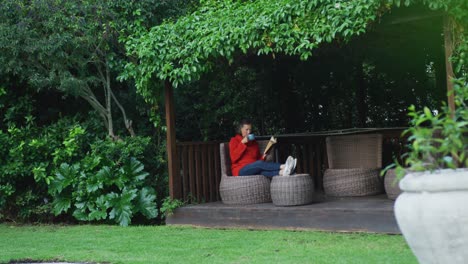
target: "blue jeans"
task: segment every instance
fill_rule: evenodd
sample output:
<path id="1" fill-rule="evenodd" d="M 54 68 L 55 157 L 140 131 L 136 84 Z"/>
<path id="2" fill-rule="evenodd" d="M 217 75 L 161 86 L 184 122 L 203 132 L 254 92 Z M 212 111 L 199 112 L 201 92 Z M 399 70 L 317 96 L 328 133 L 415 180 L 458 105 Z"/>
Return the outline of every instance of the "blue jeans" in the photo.
<path id="1" fill-rule="evenodd" d="M 271 177 L 276 176 L 280 173 L 279 172 L 281 164 L 280 163 L 268 162 L 267 162 L 260 160 L 257 161 L 250 164 L 246 165 L 240 169 L 239 174 L 239 176 L 256 175 L 263 175 L 267 177 Z"/>

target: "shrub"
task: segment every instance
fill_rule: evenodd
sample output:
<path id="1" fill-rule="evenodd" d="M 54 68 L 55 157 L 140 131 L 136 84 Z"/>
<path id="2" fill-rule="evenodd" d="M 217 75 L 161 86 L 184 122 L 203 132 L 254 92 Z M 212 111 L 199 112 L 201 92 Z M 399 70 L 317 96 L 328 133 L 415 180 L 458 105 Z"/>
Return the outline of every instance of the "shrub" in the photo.
<path id="1" fill-rule="evenodd" d="M 50 173 L 54 166 L 53 160 L 59 157 L 55 153 L 62 148 L 63 135 L 66 135 L 73 125 L 74 121 L 71 119 L 64 119 L 52 125 L 44 127 L 37 127 L 34 122 L 34 118 L 29 118 L 25 125 L 17 126 L 12 122 L 9 128 L 5 131 L 0 130 L 0 144 L 2 147 L 0 150 L 0 220 L 5 219 L 24 221 L 39 221 L 49 219 L 48 202 L 50 198 L 47 193 L 47 184 L 51 181 Z M 77 139 L 73 139 L 76 153 L 84 146 L 85 139 L 79 144 Z"/>
<path id="2" fill-rule="evenodd" d="M 96 155 L 91 155 L 84 158 L 81 162 L 70 165 L 66 163 L 62 163 L 58 169 L 48 191 L 52 196 L 54 200 L 53 205 L 53 210 L 56 215 L 72 210 L 73 217 L 81 221 L 92 221 L 109 219 L 123 226 L 127 226 L 131 221 L 132 216 L 138 212 L 149 218 L 154 218 L 158 215 L 156 205 L 156 196 L 153 188 L 144 186 L 145 178 L 149 175 L 144 170 L 143 164 L 134 158 L 129 158 L 120 163 L 120 159 L 115 163 Z M 101 165 L 106 163 L 114 163 L 111 166 Z"/>
<path id="3" fill-rule="evenodd" d="M 63 118 L 49 126 L 37 127 L 32 119 L 17 128 L 13 122 L 6 131 L 0 130 L 0 197 L 0 220 L 23 221 L 50 221 L 54 219 L 53 214 L 84 221 L 110 220 L 123 225 L 128 225 L 136 214 L 146 219 L 154 219 L 158 214 L 157 208 L 156 185 L 161 191 L 161 197 L 165 196 L 167 186 L 158 186 L 159 182 L 164 182 L 166 176 L 161 148 L 152 143 L 149 137 L 131 137 L 118 141 L 104 140 L 87 129 L 87 123 L 79 123 L 75 118 Z M 147 164 L 147 170 L 144 169 L 143 161 Z M 149 177 L 148 170 L 153 176 Z"/>

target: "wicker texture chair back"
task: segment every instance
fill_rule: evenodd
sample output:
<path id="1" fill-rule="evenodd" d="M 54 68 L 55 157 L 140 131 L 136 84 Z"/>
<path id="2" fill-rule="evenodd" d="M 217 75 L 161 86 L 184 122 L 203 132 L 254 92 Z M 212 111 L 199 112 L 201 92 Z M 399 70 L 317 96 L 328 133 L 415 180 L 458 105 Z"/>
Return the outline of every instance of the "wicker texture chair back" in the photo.
<path id="1" fill-rule="evenodd" d="M 229 143 L 221 143 L 220 146 L 220 151 L 221 171 L 221 175 L 224 176 L 228 176 L 232 175 L 231 168 L 231 161 L 229 151 Z"/>
<path id="2" fill-rule="evenodd" d="M 220 150 L 221 156 L 220 154 L 221 168 L 221 175 L 231 176 L 232 175 L 231 166 L 231 162 L 229 150 L 229 143 L 221 143 L 220 146 Z M 269 141 L 265 140 L 261 140 L 263 141 L 257 141 L 257 142 L 259 146 L 260 153 L 263 153 Z"/>
<path id="3" fill-rule="evenodd" d="M 220 143 L 220 150 L 221 171 L 220 196 L 224 204 L 235 204 L 239 205 L 271 202 L 270 185 L 270 180 L 266 177 L 262 175 L 241 176 L 237 177 L 232 176 L 231 167 L 231 163 L 229 151 L 229 143 Z M 261 154 L 269 141 L 257 141 L 259 146 Z"/>
<path id="4" fill-rule="evenodd" d="M 382 134 L 366 134 L 364 135 L 336 136 L 326 138 L 326 145 L 328 156 L 329 169 L 369 168 L 380 168 L 382 165 Z"/>
<path id="5" fill-rule="evenodd" d="M 332 196 L 361 196 L 381 194 L 384 190 L 383 181 L 379 175 L 379 172 L 382 165 L 382 134 L 366 134 L 364 135 L 354 135 L 327 137 L 326 140 L 329 168 L 325 171 L 323 181 L 325 194 Z"/>

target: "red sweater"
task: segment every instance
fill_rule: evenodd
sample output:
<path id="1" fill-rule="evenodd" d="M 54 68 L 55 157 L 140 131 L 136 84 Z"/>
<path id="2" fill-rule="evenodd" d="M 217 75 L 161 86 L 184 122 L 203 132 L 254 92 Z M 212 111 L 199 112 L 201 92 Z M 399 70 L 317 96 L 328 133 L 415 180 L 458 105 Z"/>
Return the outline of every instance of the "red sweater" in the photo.
<path id="1" fill-rule="evenodd" d="M 241 135 L 237 134 L 236 136 L 231 138 L 229 145 L 230 154 L 231 162 L 231 169 L 233 176 L 238 176 L 240 169 L 246 165 L 254 162 L 258 160 L 262 159 L 262 155 L 260 153 L 258 143 L 254 140 L 250 141 L 245 144 L 241 142 L 243 138 Z"/>

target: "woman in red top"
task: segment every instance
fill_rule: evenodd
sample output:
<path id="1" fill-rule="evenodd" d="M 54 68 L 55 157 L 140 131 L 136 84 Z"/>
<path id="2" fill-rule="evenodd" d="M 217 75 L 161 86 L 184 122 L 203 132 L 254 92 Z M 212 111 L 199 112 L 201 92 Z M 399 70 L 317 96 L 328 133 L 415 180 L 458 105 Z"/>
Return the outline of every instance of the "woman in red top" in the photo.
<path id="1" fill-rule="evenodd" d="M 259 147 L 255 139 L 249 141 L 248 136 L 252 129 L 251 122 L 247 120 L 242 120 L 239 125 L 239 134 L 231 138 L 229 145 L 230 155 L 232 165 L 231 166 L 232 173 L 234 176 L 261 175 L 269 177 L 280 175 L 289 175 L 294 169 L 296 160 L 289 156 L 285 164 L 270 162 L 265 162 L 265 156 L 260 154 Z"/>

